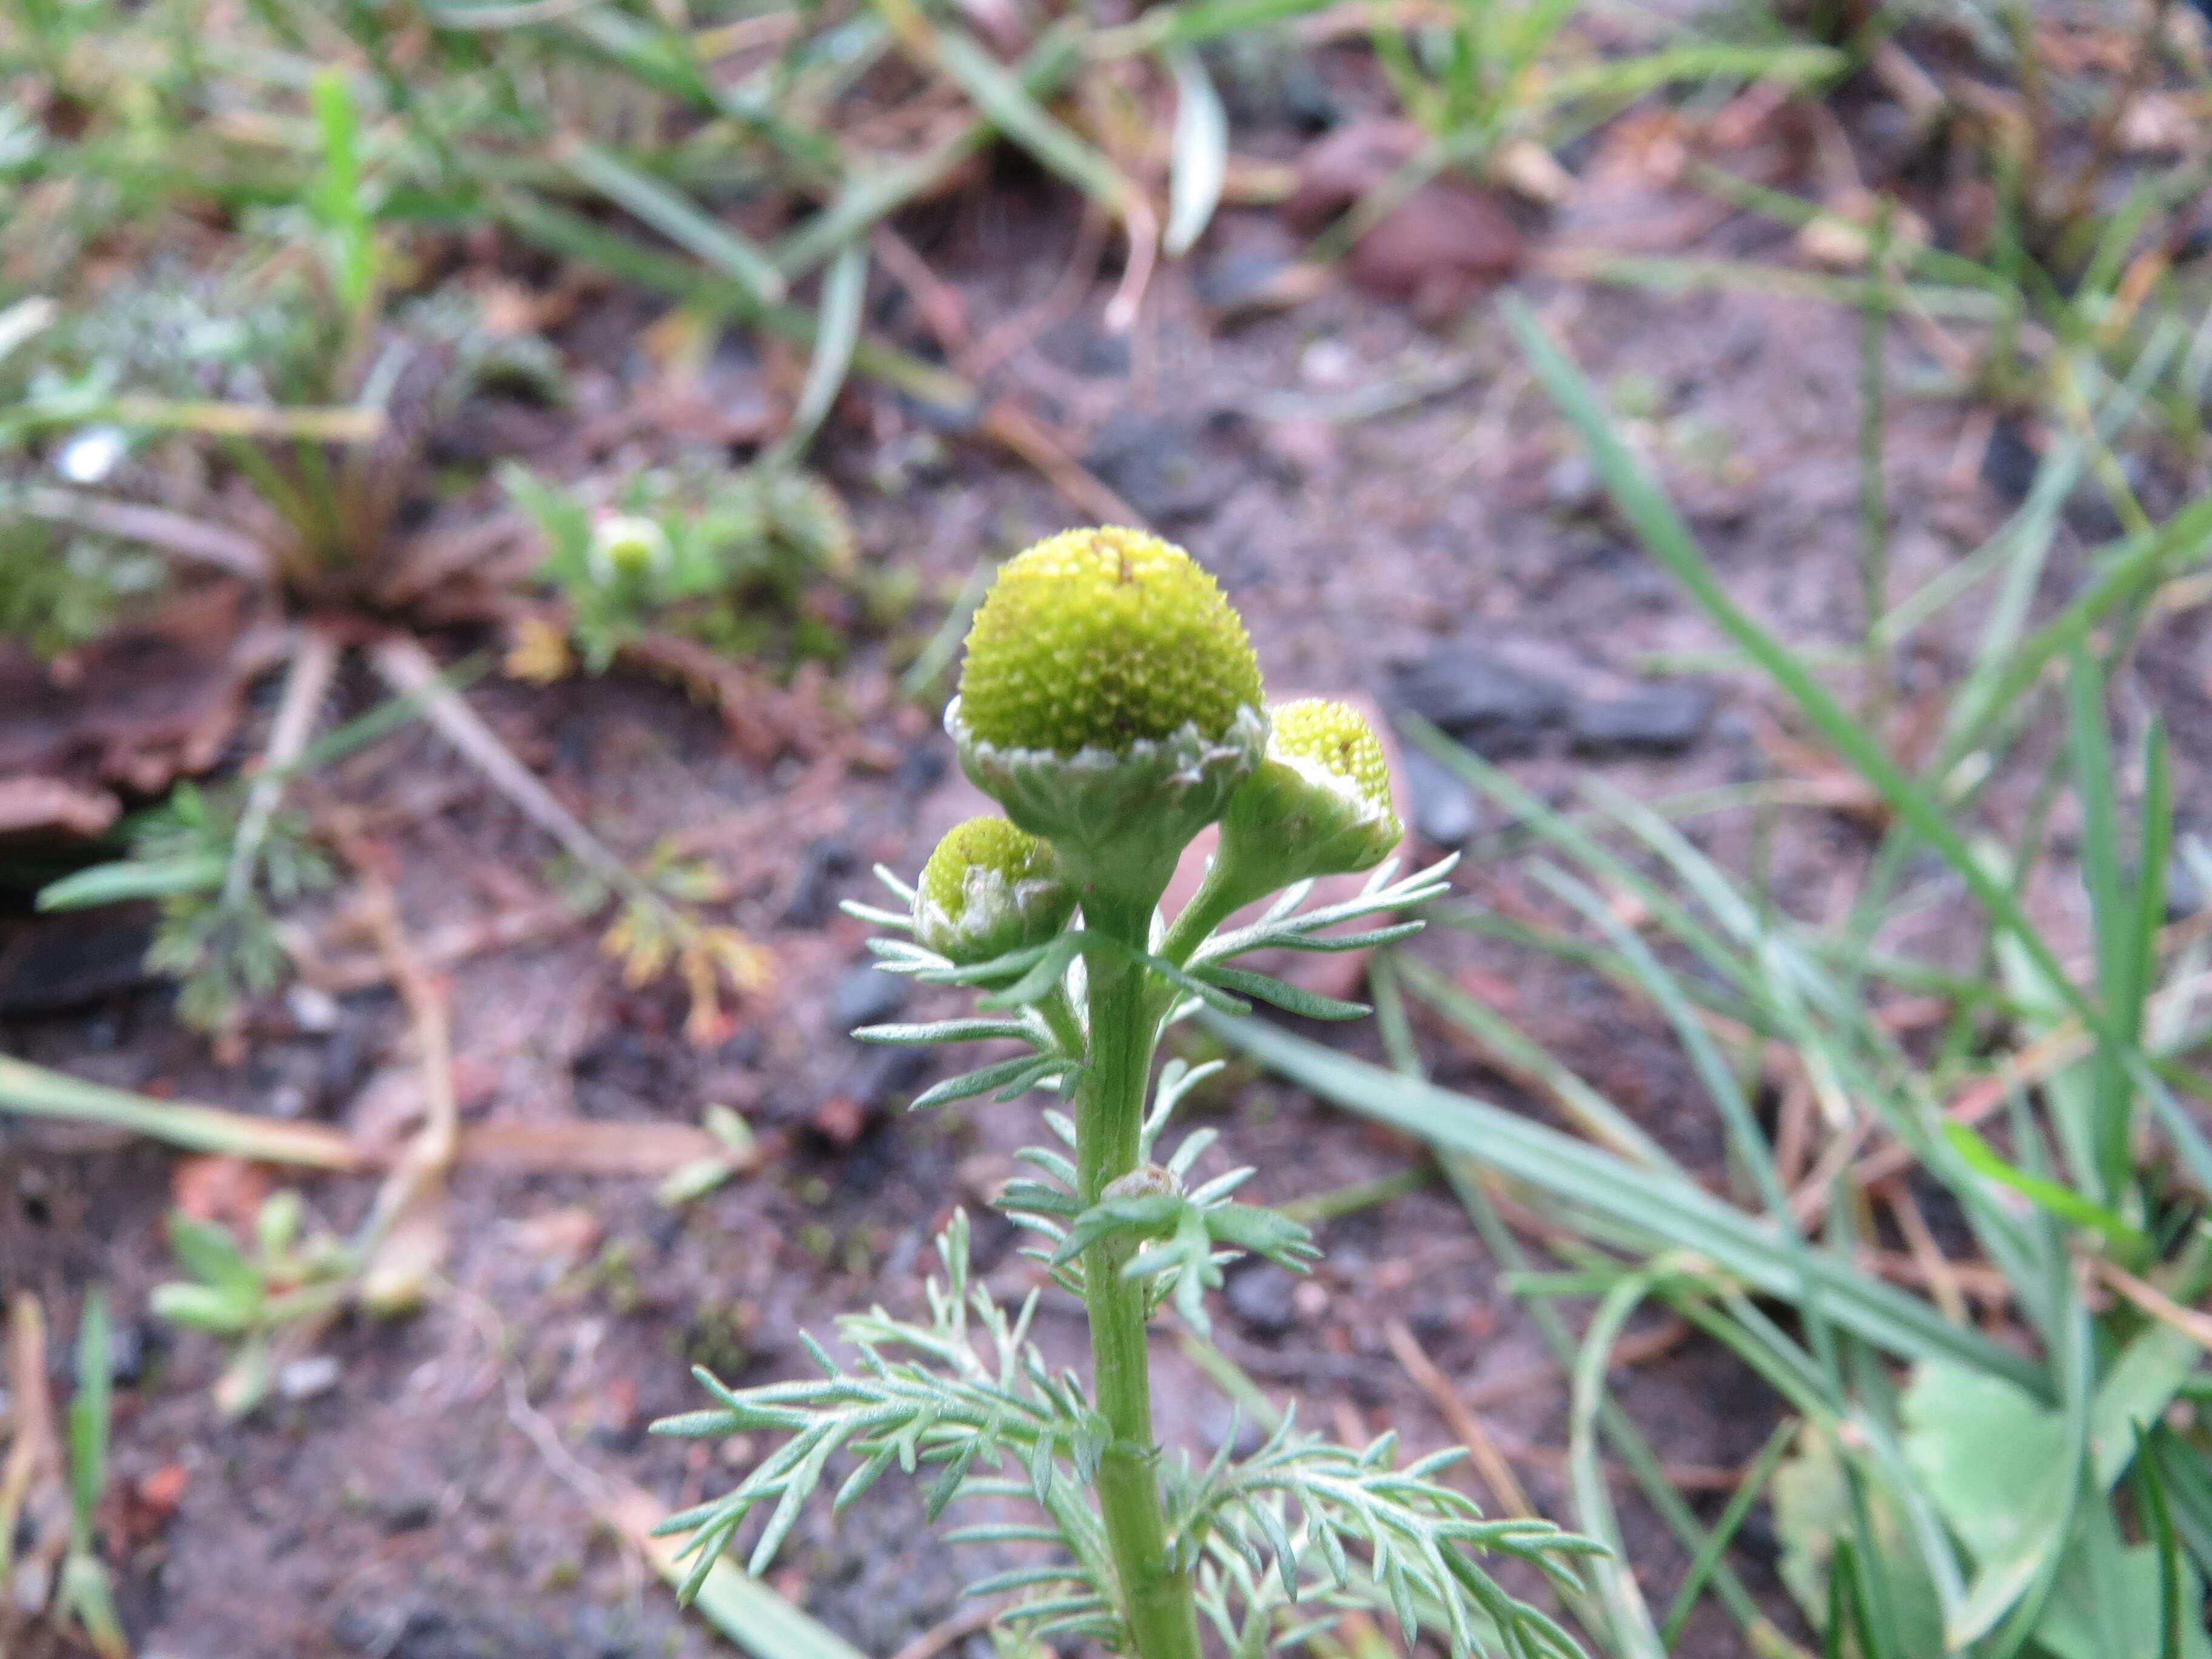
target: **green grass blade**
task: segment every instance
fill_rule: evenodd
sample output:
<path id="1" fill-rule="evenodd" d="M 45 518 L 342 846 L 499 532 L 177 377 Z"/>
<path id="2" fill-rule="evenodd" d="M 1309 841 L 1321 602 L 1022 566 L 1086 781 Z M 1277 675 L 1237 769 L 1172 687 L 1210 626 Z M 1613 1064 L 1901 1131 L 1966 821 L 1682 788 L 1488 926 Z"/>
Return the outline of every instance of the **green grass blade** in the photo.
<path id="1" fill-rule="evenodd" d="M 963 31 L 942 26 L 935 33 L 938 64 L 1008 139 L 1029 153 L 1039 164 L 1073 184 L 1107 210 L 1121 215 L 1134 194 L 1134 187 L 1104 155 L 1054 117 L 1007 68 Z"/>
<path id="2" fill-rule="evenodd" d="M 1566 1134 L 1469 1097 L 1402 1078 L 1255 1021 L 1204 1012 L 1196 1018 L 1223 1039 L 1326 1098 L 1589 1211 L 1660 1246 L 1693 1250 L 1760 1292 L 1787 1297 L 1798 1285 L 1798 1264 L 1767 1225 L 1692 1184 L 1629 1163 Z M 1948 1358 L 2004 1377 L 2042 1399 L 2050 1389 L 2041 1366 L 1978 1332 L 1953 1325 L 1929 1304 L 1871 1277 L 1823 1249 L 1808 1251 L 1805 1267 L 1818 1280 L 1829 1317 L 1887 1352 L 1912 1358 Z"/>
<path id="3" fill-rule="evenodd" d="M 1607 1546 L 1608 1553 L 1590 1562 L 1590 1571 L 1598 1583 L 1615 1650 L 1626 1659 L 1665 1659 L 1665 1650 L 1631 1565 L 1597 1451 L 1597 1409 L 1607 1394 L 1605 1375 L 1612 1352 L 1631 1314 L 1654 1290 L 1650 1275 L 1634 1273 L 1607 1292 L 1593 1316 L 1572 1371 L 1569 1430 L 1569 1482 L 1574 1495 L 1579 1528 Z"/>
<path id="4" fill-rule="evenodd" d="M 112 1406 L 109 1317 L 105 1293 L 96 1287 L 88 1292 L 82 1308 L 76 1352 L 76 1388 L 68 1412 L 73 1540 L 79 1550 L 89 1546 L 94 1516 L 106 1481 Z"/>
<path id="5" fill-rule="evenodd" d="M 2148 1249 L 2148 1241 L 2115 1212 L 2081 1194 L 2062 1182 L 2022 1170 L 2003 1158 L 1978 1132 L 1965 1123 L 1952 1121 L 1942 1126 L 1945 1138 L 1974 1170 L 2021 1194 L 2069 1224 L 2096 1232 L 2132 1256 L 2139 1257 Z"/>
<path id="6" fill-rule="evenodd" d="M 1395 961 L 1394 967 L 1411 991 L 1447 1019 L 1457 1024 L 1509 1066 L 1536 1079 L 1591 1138 L 1610 1147 L 1628 1161 L 1682 1174 L 1680 1164 L 1613 1103 L 1509 1021 L 1468 994 L 1423 961 L 1409 957 Z"/>
<path id="7" fill-rule="evenodd" d="M 1754 1459 L 1686 1572 L 1661 1628 L 1660 1638 L 1662 1650 L 1674 1653 L 1680 1633 L 1711 1577 L 1712 1571 L 1748 1516 L 1791 1443 L 1799 1426 L 1796 1419 L 1788 1419 L 1778 1425 Z"/>
<path id="8" fill-rule="evenodd" d="M 284 1123 L 184 1102 L 163 1101 L 91 1083 L 0 1054 L 0 1112 L 96 1124 L 128 1130 L 191 1151 L 231 1154 L 264 1161 L 339 1170 L 356 1169 L 361 1158 L 340 1133 L 318 1126 Z"/>
<path id="9" fill-rule="evenodd" d="M 754 242 L 703 210 L 687 198 L 595 144 L 579 140 L 563 152 L 563 160 L 577 179 L 706 263 L 764 306 L 776 304 L 787 296 L 786 279 L 769 254 Z"/>
<path id="10" fill-rule="evenodd" d="M 126 860 L 95 865 L 55 881 L 39 890 L 34 907 L 43 912 L 91 908 L 127 900 L 160 897 L 179 893 L 214 891 L 222 885 L 228 861 L 222 854 L 213 853 L 142 860 Z"/>
<path id="11" fill-rule="evenodd" d="M 788 428 L 768 450 L 765 461 L 773 467 L 795 464 L 804 454 L 847 380 L 860 337 L 869 267 L 868 250 L 865 242 L 854 241 L 836 254 L 823 280 L 813 355 Z"/>
<path id="12" fill-rule="evenodd" d="M 1534 371 L 1583 438 L 1618 508 L 1637 530 L 1647 550 L 1669 569 L 1705 612 L 1788 694 L 1818 732 L 1950 866 L 1995 923 L 2014 936 L 2085 1025 L 2102 1037 L 2112 1037 L 2111 1023 L 2069 978 L 2012 892 L 1988 870 L 1940 802 L 1901 769 L 1875 735 L 1854 720 L 1796 655 L 1731 600 L 1675 508 L 1627 445 L 1589 385 L 1516 296 L 1507 297 L 1504 311 Z M 2212 497 L 2198 504 L 2212 526 Z M 2168 521 L 2170 532 L 2187 513 Z M 2149 544 L 2162 545 L 2163 532 Z"/>

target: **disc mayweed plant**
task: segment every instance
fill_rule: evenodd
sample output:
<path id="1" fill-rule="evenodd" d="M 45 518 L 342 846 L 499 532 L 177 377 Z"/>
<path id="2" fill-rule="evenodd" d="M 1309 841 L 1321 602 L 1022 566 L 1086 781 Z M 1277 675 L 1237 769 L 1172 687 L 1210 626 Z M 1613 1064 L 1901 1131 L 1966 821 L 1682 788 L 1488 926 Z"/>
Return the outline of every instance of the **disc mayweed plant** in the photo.
<path id="1" fill-rule="evenodd" d="M 691 1594 L 757 1506 L 770 1511 L 749 1553 L 751 1571 L 765 1570 L 835 1456 L 852 1461 L 833 1502 L 849 1504 L 892 1467 L 926 1475 L 931 1518 L 961 1499 L 996 1500 L 992 1518 L 948 1537 L 1033 1552 L 1034 1563 L 983 1579 L 969 1593 L 1015 1596 L 1000 1621 L 1027 1639 L 1091 1638 L 1138 1659 L 1199 1659 L 1202 1616 L 1231 1653 L 1254 1658 L 1361 1607 L 1394 1613 L 1407 1643 L 1433 1627 L 1457 1654 L 1575 1655 L 1575 1642 L 1544 1613 L 1506 1594 L 1480 1563 L 1490 1553 L 1528 1561 L 1573 1594 L 1572 1559 L 1597 1547 L 1536 1519 L 1492 1519 L 1437 1476 L 1456 1450 L 1397 1468 L 1391 1435 L 1355 1450 L 1281 1426 L 1250 1456 L 1235 1457 L 1236 1433 L 1203 1468 L 1159 1447 L 1152 1426 L 1146 1328 L 1165 1302 L 1202 1334 L 1224 1262 L 1254 1253 L 1302 1273 L 1318 1254 L 1301 1224 L 1231 1197 L 1250 1169 L 1192 1185 L 1190 1170 L 1216 1134 L 1200 1128 L 1165 1156 L 1158 1146 L 1180 1098 L 1216 1067 L 1152 1064 L 1164 1029 L 1204 1006 L 1242 1013 L 1253 998 L 1308 1017 L 1352 1018 L 1366 1012 L 1236 963 L 1262 949 L 1356 950 L 1413 932 L 1410 921 L 1328 933 L 1440 893 L 1449 860 L 1401 880 L 1389 855 L 1401 836 L 1381 744 L 1361 715 L 1340 703 L 1302 700 L 1269 713 L 1246 629 L 1211 578 L 1182 550 L 1144 533 L 1110 527 L 1055 535 L 1006 563 L 975 617 L 960 690 L 945 717 L 966 772 L 1007 814 L 962 823 L 939 844 L 914 888 L 878 870 L 907 909 L 848 908 L 903 936 L 875 941 L 890 969 L 981 991 L 975 1018 L 861 1029 L 863 1040 L 901 1043 L 1012 1040 L 1025 1050 L 929 1088 L 915 1107 L 1053 1088 L 1070 1109 L 1043 1113 L 1058 1145 L 1022 1153 L 1042 1178 L 1010 1182 L 997 1205 L 1041 1237 L 1032 1252 L 1088 1311 L 1092 1378 L 1051 1371 L 1025 1337 L 1037 1292 L 1010 1313 L 971 1280 L 964 1214 L 938 1241 L 945 1277 L 928 1281 L 927 1322 L 896 1321 L 879 1310 L 840 1321 L 859 1362 L 846 1367 L 808 1339 L 821 1376 L 738 1390 L 697 1371 L 719 1406 L 655 1425 L 664 1435 L 788 1434 L 732 1492 L 669 1518 L 663 1530 L 690 1533 Z M 1181 853 L 1216 821 L 1220 847 L 1200 889 L 1171 923 L 1158 910 Z M 1357 898 L 1303 909 L 1316 877 L 1372 870 Z M 1234 912 L 1279 892 L 1259 921 L 1221 932 Z M 1029 1521 L 1000 1520 L 1010 1502 L 1032 1507 Z"/>

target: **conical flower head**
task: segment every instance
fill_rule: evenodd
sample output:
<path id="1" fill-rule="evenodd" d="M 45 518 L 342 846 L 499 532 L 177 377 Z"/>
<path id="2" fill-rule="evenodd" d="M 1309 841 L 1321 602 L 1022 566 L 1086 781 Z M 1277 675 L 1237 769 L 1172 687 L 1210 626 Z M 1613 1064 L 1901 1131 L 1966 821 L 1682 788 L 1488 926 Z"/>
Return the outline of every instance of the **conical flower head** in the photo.
<path id="1" fill-rule="evenodd" d="M 1232 799 L 1223 819 L 1221 855 L 1251 897 L 1310 877 L 1363 871 L 1380 863 L 1399 842 L 1403 830 L 1393 807 L 1388 762 L 1379 738 L 1362 714 L 1343 702 L 1304 698 L 1273 710 L 1273 727 L 1264 759 Z"/>
<path id="2" fill-rule="evenodd" d="M 976 615 L 968 641 L 961 693 L 966 720 L 977 738 L 1003 747 L 1045 750 L 1069 757 L 1089 747 L 1121 752 L 1135 741 L 1170 738 L 1188 724 L 1210 740 L 1224 735 L 1241 708 L 1261 702 L 1261 675 L 1242 622 L 1208 574 L 1181 549 L 1139 531 L 1110 528 L 1065 532 L 1030 547 L 1004 566 Z"/>
<path id="3" fill-rule="evenodd" d="M 978 817 L 958 823 L 942 838 L 923 866 L 913 910 L 915 935 L 920 943 L 961 965 L 983 962 L 1054 937 L 1066 926 L 1077 903 L 1075 892 L 1063 878 L 1054 848 L 1002 817 Z"/>
<path id="4" fill-rule="evenodd" d="M 1243 624 L 1210 576 L 1182 550 L 1139 531 L 1105 528 L 1062 532 L 1009 560 L 980 607 L 969 638 L 960 694 L 945 716 L 967 771 L 1024 828 L 1053 841 L 1082 884 L 1149 903 L 1164 884 L 1179 849 L 1214 817 L 1256 761 L 1266 736 L 1261 673 Z"/>

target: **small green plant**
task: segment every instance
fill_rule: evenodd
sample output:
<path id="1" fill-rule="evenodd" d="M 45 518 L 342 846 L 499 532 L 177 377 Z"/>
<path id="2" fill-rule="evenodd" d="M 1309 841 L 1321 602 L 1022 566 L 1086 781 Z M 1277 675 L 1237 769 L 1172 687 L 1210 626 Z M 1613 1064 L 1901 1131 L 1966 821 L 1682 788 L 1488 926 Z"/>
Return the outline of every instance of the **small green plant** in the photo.
<path id="1" fill-rule="evenodd" d="M 296 1189 L 282 1188 L 269 1195 L 256 1214 L 252 1249 L 244 1249 L 223 1226 L 178 1212 L 169 1215 L 167 1226 L 171 1249 L 188 1278 L 156 1285 L 149 1297 L 152 1312 L 172 1323 L 214 1334 L 234 1345 L 232 1356 L 214 1390 L 216 1401 L 231 1416 L 250 1413 L 265 1396 L 276 1370 L 276 1338 L 287 1327 L 321 1318 L 341 1307 L 356 1293 L 359 1254 L 329 1234 L 301 1238 L 304 1203 Z"/>
<path id="2" fill-rule="evenodd" d="M 106 538 L 26 519 L 8 519 L 5 498 L 0 496 L 0 641 L 19 641 L 40 657 L 51 659 L 99 638 L 164 586 L 167 572 L 158 557 L 120 547 Z"/>
<path id="3" fill-rule="evenodd" d="M 267 993 L 283 981 L 289 964 L 276 928 L 276 908 L 331 884 L 334 873 L 304 821 L 288 812 L 270 810 L 250 837 L 241 834 L 241 792 L 206 789 L 182 781 L 161 805 L 138 816 L 130 827 L 128 858 L 82 871 L 42 889 L 38 903 L 45 910 L 80 908 L 129 899 L 157 900 L 161 916 L 148 952 L 148 967 L 179 981 L 179 1017 L 202 1030 L 216 1030 L 230 1022 L 243 999 Z"/>
<path id="4" fill-rule="evenodd" d="M 840 642 L 832 631 L 803 604 L 817 580 L 850 579 L 855 564 L 853 535 L 841 501 L 817 479 L 790 469 L 763 465 L 732 473 L 720 465 L 694 464 L 643 471 L 631 477 L 606 504 L 594 507 L 579 490 L 556 489 L 520 466 L 508 466 L 501 476 L 509 495 L 535 521 L 548 546 L 542 574 L 568 607 L 567 630 L 588 672 L 603 672 L 620 653 L 657 632 L 674 633 L 734 657 L 757 657 L 784 640 L 793 655 L 834 655 Z"/>
<path id="5" fill-rule="evenodd" d="M 106 1295 L 95 1287 L 84 1297 L 75 1352 L 75 1386 L 61 1432 L 57 1434 L 45 1371 L 46 1336 L 42 1309 L 27 1291 L 17 1290 L 9 1309 L 6 1375 L 10 1387 L 7 1456 L 0 1462 L 0 1581 L 9 1587 L 0 1605 L 0 1644 L 12 1654 L 15 1638 L 41 1626 L 102 1659 L 127 1659 L 131 1649 L 115 1607 L 107 1567 L 99 1553 L 98 1514 L 106 1488 L 112 1419 L 112 1345 Z"/>
<path id="6" fill-rule="evenodd" d="M 1359 949 L 1415 930 L 1388 915 L 1443 890 L 1443 864 L 1401 879 L 1387 855 L 1400 836 L 1376 738 L 1354 711 L 1309 702 L 1269 713 L 1244 626 L 1208 576 L 1180 550 L 1132 530 L 1101 529 L 1054 536 L 1006 564 L 975 617 L 960 692 L 945 714 L 965 771 L 1007 811 L 951 830 L 912 888 L 879 870 L 905 908 L 848 908 L 901 935 L 876 942 L 889 969 L 983 992 L 975 1018 L 861 1030 L 863 1040 L 907 1042 L 1008 1040 L 1024 1050 L 936 1085 L 915 1107 L 1055 1087 L 1072 1109 L 1044 1114 L 1056 1144 L 1023 1154 L 1039 1177 L 1010 1183 L 998 1205 L 1039 1237 L 1031 1252 L 1087 1309 L 1093 1378 L 1051 1372 L 1025 1337 L 1036 1294 L 1011 1313 L 972 1281 L 964 1214 L 942 1235 L 923 1321 L 852 1315 L 840 1323 L 859 1360 L 848 1368 L 808 1339 L 822 1376 L 736 1391 L 696 1370 L 718 1405 L 655 1427 L 690 1437 L 781 1431 L 791 1437 L 730 1493 L 671 1517 L 664 1530 L 688 1532 L 694 1592 L 757 1506 L 774 1510 L 750 1550 L 754 1571 L 765 1568 L 839 1452 L 858 1460 L 834 1500 L 842 1509 L 891 1468 L 930 1468 L 929 1514 L 967 1498 L 1030 1503 L 1035 1522 L 966 1526 L 952 1540 L 1040 1547 L 1038 1559 L 971 1586 L 971 1594 L 1022 1592 L 1001 1620 L 1020 1638 L 1088 1638 L 1139 1659 L 1197 1659 L 1201 1614 L 1230 1651 L 1255 1657 L 1362 1606 L 1394 1613 L 1407 1638 L 1437 1629 L 1455 1653 L 1576 1654 L 1576 1644 L 1547 1614 L 1506 1593 L 1476 1559 L 1489 1552 L 1528 1562 L 1571 1595 L 1588 1542 L 1538 1520 L 1490 1519 L 1437 1476 L 1456 1451 L 1396 1467 L 1393 1435 L 1355 1450 L 1282 1426 L 1243 1459 L 1232 1436 L 1202 1468 L 1160 1448 L 1152 1428 L 1146 1326 L 1164 1302 L 1202 1333 L 1224 1262 L 1251 1252 L 1302 1272 L 1316 1254 L 1305 1229 L 1280 1212 L 1234 1200 L 1250 1169 L 1194 1179 L 1212 1129 L 1162 1145 L 1178 1100 L 1218 1066 L 1152 1065 L 1163 1030 L 1203 1006 L 1246 1012 L 1251 997 L 1311 1017 L 1352 1018 L 1366 1011 L 1236 964 L 1249 951 Z M 1171 924 L 1158 910 L 1180 855 L 1200 829 L 1221 822 L 1222 846 L 1199 890 Z M 1302 909 L 1318 875 L 1373 871 L 1356 898 Z M 1233 911 L 1282 890 L 1260 920 L 1223 931 Z"/>

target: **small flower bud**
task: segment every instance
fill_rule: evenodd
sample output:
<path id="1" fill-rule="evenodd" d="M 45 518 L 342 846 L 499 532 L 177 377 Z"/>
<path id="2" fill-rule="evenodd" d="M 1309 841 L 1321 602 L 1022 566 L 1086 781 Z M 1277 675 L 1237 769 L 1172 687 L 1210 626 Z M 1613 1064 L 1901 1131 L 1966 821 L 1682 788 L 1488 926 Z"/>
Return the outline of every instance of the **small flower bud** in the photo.
<path id="1" fill-rule="evenodd" d="M 1054 842 L 1081 883 L 1150 906 L 1183 845 L 1220 813 L 1230 794 L 1257 761 L 1266 732 L 1260 670 L 1242 622 L 1210 576 L 1182 550 L 1136 530 L 1106 528 L 1062 532 L 1027 550 L 1004 566 L 979 610 L 969 637 L 960 693 L 945 716 L 969 776 L 1000 802 L 1016 823 Z"/>
<path id="2" fill-rule="evenodd" d="M 653 519 L 634 515 L 617 515 L 602 519 L 594 527 L 586 560 L 593 575 L 602 582 L 637 578 L 667 568 L 673 553 L 665 529 Z"/>
<path id="3" fill-rule="evenodd" d="M 915 935 L 921 944 L 958 964 L 977 963 L 1053 938 L 1066 926 L 1078 902 L 1073 889 L 1062 878 L 1053 848 L 1003 817 L 979 817 L 964 821 L 945 834 L 923 866 L 913 911 Z"/>
<path id="4" fill-rule="evenodd" d="M 1393 808 L 1387 759 L 1377 735 L 1360 713 L 1341 702 L 1304 698 L 1274 709 L 1271 737 L 1263 760 L 1232 798 L 1223 817 L 1220 860 L 1236 880 L 1240 903 L 1310 877 L 1364 871 L 1382 861 L 1402 837 L 1402 827 Z"/>

